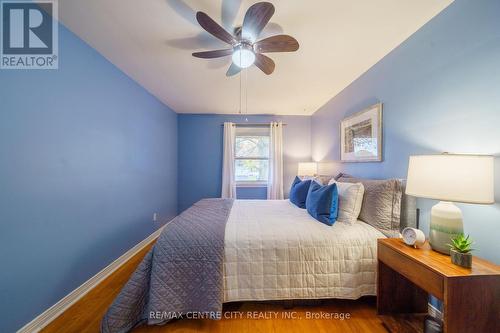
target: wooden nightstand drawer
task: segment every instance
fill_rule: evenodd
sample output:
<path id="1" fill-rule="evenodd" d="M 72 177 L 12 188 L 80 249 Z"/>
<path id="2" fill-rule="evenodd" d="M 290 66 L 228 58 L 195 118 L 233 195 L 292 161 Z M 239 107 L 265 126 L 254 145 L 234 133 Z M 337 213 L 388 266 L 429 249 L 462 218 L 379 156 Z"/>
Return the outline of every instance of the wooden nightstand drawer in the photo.
<path id="1" fill-rule="evenodd" d="M 421 288 L 429 292 L 442 300 L 444 296 L 444 277 L 417 262 L 397 252 L 391 248 L 379 243 L 378 250 L 378 259 L 402 275 Z"/>

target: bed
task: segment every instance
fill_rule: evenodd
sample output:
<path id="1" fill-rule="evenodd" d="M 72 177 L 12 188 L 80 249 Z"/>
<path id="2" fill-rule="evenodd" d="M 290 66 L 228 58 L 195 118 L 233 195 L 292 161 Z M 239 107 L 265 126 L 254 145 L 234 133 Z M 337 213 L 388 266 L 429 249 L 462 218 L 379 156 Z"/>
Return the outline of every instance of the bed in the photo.
<path id="1" fill-rule="evenodd" d="M 337 222 L 330 226 L 318 222 L 303 209 L 296 207 L 288 200 L 258 200 L 202 199 L 173 220 L 165 227 L 152 250 L 148 253 L 108 310 L 101 324 L 101 332 L 127 332 L 141 323 L 153 324 L 164 324 L 171 320 L 195 313 L 197 318 L 220 319 L 223 302 L 336 298 L 356 299 L 362 296 L 376 294 L 376 275 L 377 239 L 397 235 L 405 226 L 416 226 L 415 198 L 404 196 L 403 181 L 368 181 L 343 177 L 342 181 L 347 183 L 364 184 L 365 190 L 359 221 L 349 224 Z M 390 230 L 377 223 L 387 218 L 390 223 Z M 389 208 L 381 215 L 384 207 L 380 205 L 381 200 Z M 390 192 L 384 190 L 389 184 Z"/>
<path id="2" fill-rule="evenodd" d="M 297 207 L 287 200 L 236 200 L 229 215 L 225 232 L 224 265 L 224 301 L 305 299 L 336 298 L 356 299 L 365 295 L 376 295 L 376 239 L 386 237 L 380 231 L 361 221 L 352 225 L 336 222 L 332 227 L 319 223 L 304 210 Z"/>

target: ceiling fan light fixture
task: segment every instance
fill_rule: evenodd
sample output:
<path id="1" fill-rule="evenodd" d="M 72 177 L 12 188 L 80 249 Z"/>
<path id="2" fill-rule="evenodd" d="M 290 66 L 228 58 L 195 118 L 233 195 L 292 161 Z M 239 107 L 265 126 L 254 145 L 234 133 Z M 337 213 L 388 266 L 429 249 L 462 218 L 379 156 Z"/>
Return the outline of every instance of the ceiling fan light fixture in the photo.
<path id="1" fill-rule="evenodd" d="M 225 75 L 229 77 L 241 72 L 241 70 L 254 65 L 267 75 L 272 74 L 275 68 L 275 62 L 263 53 L 276 52 L 293 52 L 298 50 L 299 44 L 296 39 L 288 35 L 275 35 L 261 40 L 257 40 L 263 30 L 269 22 L 275 11 L 273 4 L 269 2 L 262 1 L 254 4 L 249 7 L 245 14 L 242 26 L 236 27 L 232 34 L 227 31 L 204 12 L 196 12 L 196 18 L 201 27 L 207 32 L 213 36 L 231 46 L 225 49 L 199 52 L 193 52 L 194 57 L 206 59 L 220 58 L 232 55 L 232 63 Z"/>
<path id="2" fill-rule="evenodd" d="M 242 44 L 235 47 L 232 56 L 232 60 L 234 64 L 241 68 L 247 68 L 251 66 L 255 61 L 255 52 L 254 54 L 253 49 L 250 45 Z"/>

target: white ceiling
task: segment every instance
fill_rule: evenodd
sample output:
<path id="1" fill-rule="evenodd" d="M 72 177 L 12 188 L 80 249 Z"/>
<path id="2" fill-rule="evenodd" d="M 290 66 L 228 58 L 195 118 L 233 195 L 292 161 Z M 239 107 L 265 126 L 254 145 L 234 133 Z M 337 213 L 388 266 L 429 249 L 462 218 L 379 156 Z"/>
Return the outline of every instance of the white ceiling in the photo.
<path id="1" fill-rule="evenodd" d="M 195 20 L 195 11 L 202 10 L 220 23 L 223 15 L 225 26 L 236 26 L 242 23 L 246 8 L 258 1 L 240 0 L 155 0 L 141 1 L 133 0 L 64 0 L 59 2 L 59 16 L 62 23 L 155 96 L 178 113 L 238 113 L 240 101 L 240 76 L 226 77 L 225 73 L 230 63 L 230 58 L 211 60 L 194 58 L 190 54 L 195 51 L 225 48 L 225 44 L 205 33 Z M 321 0 L 314 1 L 293 0 L 271 1 L 277 10 L 265 35 L 284 33 L 294 36 L 300 43 L 299 51 L 292 53 L 273 53 L 268 55 L 277 62 L 275 72 L 269 77 L 253 66 L 242 75 L 243 97 L 243 112 L 262 114 L 310 115 L 362 74 L 452 2 L 452 0 Z"/>

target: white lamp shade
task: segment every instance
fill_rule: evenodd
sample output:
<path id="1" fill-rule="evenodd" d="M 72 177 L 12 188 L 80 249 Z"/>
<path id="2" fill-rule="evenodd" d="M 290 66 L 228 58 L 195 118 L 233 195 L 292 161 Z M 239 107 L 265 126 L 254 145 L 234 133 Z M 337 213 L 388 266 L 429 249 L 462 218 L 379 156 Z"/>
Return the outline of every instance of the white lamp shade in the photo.
<path id="1" fill-rule="evenodd" d="M 445 201 L 480 204 L 494 204 L 494 156 L 473 155 L 441 154 L 443 155 L 431 155 L 411 156 L 409 162 L 406 191 L 408 195 Z"/>
<path id="2" fill-rule="evenodd" d="M 315 162 L 303 162 L 298 164 L 298 170 L 297 175 L 300 176 L 315 176 L 317 173 L 317 163 Z"/>

